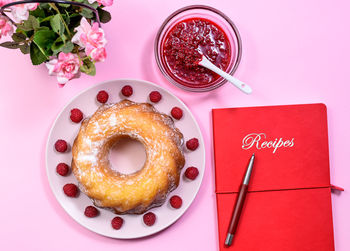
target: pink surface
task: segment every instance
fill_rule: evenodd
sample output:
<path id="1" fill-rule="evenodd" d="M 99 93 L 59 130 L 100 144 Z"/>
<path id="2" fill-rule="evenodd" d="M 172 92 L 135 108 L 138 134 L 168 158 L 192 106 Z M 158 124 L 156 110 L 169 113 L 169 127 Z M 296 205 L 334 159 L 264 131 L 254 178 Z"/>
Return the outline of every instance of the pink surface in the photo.
<path id="1" fill-rule="evenodd" d="M 145 1 L 129 0 L 117 0 L 111 10 L 113 18 L 112 22 L 104 26 L 108 41 L 108 60 L 97 65 L 97 77 L 81 77 L 60 90 L 55 83 L 55 78 L 48 76 L 45 66 L 33 67 L 28 56 L 24 56 L 18 51 L 12 51 L 0 48 L 1 57 L 0 66 L 2 78 L 0 89 L 1 140 L 0 149 L 2 160 L 0 189 L 1 203 L 0 237 L 2 250 L 164 250 L 218 250 L 214 187 L 211 120 L 210 112 L 213 107 L 229 107 L 324 102 L 328 107 L 331 173 L 331 183 L 345 188 L 345 192 L 333 195 L 333 213 L 336 251 L 350 250 L 350 217 L 349 172 L 348 163 L 350 135 L 348 131 L 350 119 L 349 82 L 350 35 L 348 31 L 350 2 L 346 0 L 333 2 L 324 0 L 294 1 L 283 2 L 278 0 L 252 1 L 237 0 L 197 1 L 184 0 L 168 1 L 152 0 Z M 48 132 L 57 114 L 70 99 L 84 89 L 99 82 L 116 78 L 136 78 L 148 80 L 167 88 L 183 100 L 193 112 L 200 124 L 205 141 L 207 154 L 207 166 L 202 186 L 196 199 L 184 216 L 172 226 L 159 234 L 139 240 L 125 241 L 106 238 L 93 233 L 77 224 L 59 205 L 49 187 L 45 169 L 44 152 Z M 251 84 L 254 90 L 252 96 L 247 96 L 228 84 L 215 91 L 202 94 L 188 93 L 171 86 L 162 76 L 156 66 L 153 53 L 153 43 L 156 32 L 162 21 L 173 11 L 181 7 L 199 2 L 209 4 L 225 12 L 237 25 L 243 39 L 243 55 L 241 64 L 235 76 Z"/>

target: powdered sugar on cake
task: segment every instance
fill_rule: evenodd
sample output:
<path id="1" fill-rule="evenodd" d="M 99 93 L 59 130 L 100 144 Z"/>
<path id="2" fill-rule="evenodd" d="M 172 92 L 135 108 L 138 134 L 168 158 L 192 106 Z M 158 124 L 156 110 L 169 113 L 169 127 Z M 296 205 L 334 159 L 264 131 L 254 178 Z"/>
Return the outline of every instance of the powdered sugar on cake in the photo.
<path id="1" fill-rule="evenodd" d="M 72 166 L 73 172 L 81 184 L 82 189 L 94 202 L 95 206 L 110 208 L 117 213 L 141 213 L 153 207 L 163 204 L 169 192 L 178 186 L 180 170 L 184 166 L 183 145 L 184 141 L 182 134 L 175 126 L 173 121 L 169 116 L 159 113 L 152 105 L 145 103 L 140 104 L 125 100 L 116 104 L 102 105 L 91 117 L 84 120 L 79 133 L 73 145 L 73 157 Z M 143 169 L 133 174 L 128 175 L 122 174 L 110 168 L 109 157 L 109 149 L 123 136 L 140 141 L 145 147 L 147 156 Z"/>

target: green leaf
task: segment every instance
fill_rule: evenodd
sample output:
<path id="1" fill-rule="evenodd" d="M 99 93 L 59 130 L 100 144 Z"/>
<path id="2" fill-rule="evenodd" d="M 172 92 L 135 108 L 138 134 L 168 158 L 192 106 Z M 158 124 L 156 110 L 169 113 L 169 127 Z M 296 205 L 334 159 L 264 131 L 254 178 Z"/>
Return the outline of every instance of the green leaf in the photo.
<path id="1" fill-rule="evenodd" d="M 57 38 L 57 36 L 55 32 L 51 30 L 39 30 L 34 34 L 34 38 L 33 40 L 36 44 L 41 50 L 44 54 L 44 55 L 48 56 L 52 55 L 51 47 L 54 42 Z"/>
<path id="2" fill-rule="evenodd" d="M 12 36 L 13 41 L 17 42 L 21 42 L 26 40 L 26 38 L 27 38 L 25 34 L 21 33 L 14 33 Z"/>
<path id="3" fill-rule="evenodd" d="M 30 38 L 34 33 L 34 31 L 32 30 L 28 31 L 25 31 L 21 30 L 17 25 L 16 31 L 15 29 L 15 33 L 22 33 L 28 38 Z"/>
<path id="4" fill-rule="evenodd" d="M 40 23 L 39 22 L 34 16 L 30 15 L 29 15 L 28 19 L 23 21 L 23 24 L 18 25 L 18 27 L 20 30 L 27 31 L 34 30 L 40 27 Z"/>
<path id="5" fill-rule="evenodd" d="M 27 21 L 28 21 L 31 26 L 34 30 L 40 27 L 40 23 L 39 22 L 34 16 L 30 15 L 29 16 Z"/>
<path id="6" fill-rule="evenodd" d="M 32 27 L 28 27 L 28 28 L 23 25 L 25 24 L 19 24 L 18 26 L 17 24 L 17 29 L 18 27 L 17 31 L 30 31 L 34 29 Z"/>
<path id="7" fill-rule="evenodd" d="M 68 42 L 61 48 L 62 52 L 67 53 L 71 52 L 73 50 L 74 46 L 74 45 L 73 43 L 69 41 L 70 42 Z"/>
<path id="8" fill-rule="evenodd" d="M 40 23 L 44 22 L 49 21 L 55 16 L 53 15 L 46 17 L 42 19 L 39 18 Z"/>
<path id="9" fill-rule="evenodd" d="M 80 17 L 80 14 L 79 13 L 75 13 L 71 14 L 70 12 L 69 16 L 70 18 L 79 17 Z M 67 12 L 67 14 L 68 14 L 68 13 Z"/>
<path id="10" fill-rule="evenodd" d="M 65 34 L 61 35 L 61 37 L 62 41 L 63 39 L 63 42 L 67 41 L 67 38 Z"/>
<path id="11" fill-rule="evenodd" d="M 50 28 L 45 26 L 42 26 L 38 28 L 37 31 L 44 30 L 50 30 Z"/>
<path id="12" fill-rule="evenodd" d="M 28 12 L 31 14 L 29 15 L 31 15 L 38 18 L 40 17 L 41 18 L 45 18 L 46 15 L 44 10 L 40 8 L 37 8 L 33 11 Z"/>
<path id="13" fill-rule="evenodd" d="M 61 23 L 59 14 L 57 14 L 52 18 L 50 20 L 50 24 L 54 32 L 58 33 L 60 29 L 60 23 Z"/>
<path id="14" fill-rule="evenodd" d="M 38 20 L 36 19 L 34 20 L 33 21 L 33 26 L 34 30 L 38 29 L 40 26 L 40 24 Z"/>
<path id="15" fill-rule="evenodd" d="M 100 8 L 99 7 L 98 12 L 100 19 L 101 23 L 108 23 L 111 19 L 111 14 L 107 11 L 104 10 Z"/>
<path id="16" fill-rule="evenodd" d="M 39 8 L 45 10 L 45 9 L 49 9 L 50 7 L 48 3 L 40 3 Z"/>
<path id="17" fill-rule="evenodd" d="M 58 5 L 61 7 L 66 8 L 70 7 L 72 5 L 68 4 L 63 4 L 59 3 Z"/>
<path id="18" fill-rule="evenodd" d="M 19 45 L 19 47 L 22 53 L 24 54 L 28 54 L 30 51 L 30 46 L 26 43 Z"/>
<path id="19" fill-rule="evenodd" d="M 90 4 L 89 3 L 87 4 L 94 8 L 96 9 L 100 6 L 98 2 L 96 0 L 94 3 Z"/>
<path id="20" fill-rule="evenodd" d="M 19 43 L 17 42 L 7 41 L 9 42 L 4 42 L 0 44 L 1 47 L 4 47 L 10 49 L 15 49 L 19 48 Z"/>
<path id="21" fill-rule="evenodd" d="M 28 29 L 33 29 L 32 18 L 32 16 L 29 16 L 28 19 L 23 21 L 23 26 Z"/>
<path id="22" fill-rule="evenodd" d="M 70 23 L 70 16 L 68 11 L 66 9 L 65 11 L 65 15 L 63 15 L 64 20 L 66 23 L 68 27 Z"/>
<path id="23" fill-rule="evenodd" d="M 39 48 L 35 43 L 31 43 L 30 48 L 30 57 L 33 65 L 38 65 L 44 62 L 48 59 L 42 52 Z"/>
<path id="24" fill-rule="evenodd" d="M 90 19 L 94 17 L 94 15 L 92 11 L 92 10 L 85 8 L 80 12 L 80 16 L 81 14 L 82 16 Z"/>
<path id="25" fill-rule="evenodd" d="M 61 50 L 62 52 L 62 46 L 63 48 L 64 44 L 61 37 L 57 38 L 53 44 L 52 43 L 51 50 L 52 50 L 54 54 L 58 54 Z"/>
<path id="26" fill-rule="evenodd" d="M 95 64 L 91 61 L 89 59 L 85 59 L 83 62 L 83 64 L 80 68 L 81 72 L 83 72 L 87 74 L 88 75 L 94 76 L 96 73 L 96 71 Z"/>
<path id="27" fill-rule="evenodd" d="M 58 33 L 61 37 L 64 34 L 65 28 L 63 23 L 59 14 L 57 14 L 50 20 L 50 24 L 54 32 Z"/>

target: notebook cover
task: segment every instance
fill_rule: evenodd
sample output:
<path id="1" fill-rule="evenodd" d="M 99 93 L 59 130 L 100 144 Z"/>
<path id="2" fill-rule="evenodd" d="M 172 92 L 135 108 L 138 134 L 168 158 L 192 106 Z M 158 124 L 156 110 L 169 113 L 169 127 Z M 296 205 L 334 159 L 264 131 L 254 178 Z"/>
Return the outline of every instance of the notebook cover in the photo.
<path id="1" fill-rule="evenodd" d="M 327 122 L 327 113 L 325 104 L 298 105 L 217 109 L 213 109 L 213 121 L 216 185 L 220 249 L 225 250 L 282 250 L 286 251 L 323 250 L 334 250 L 331 206 Z M 253 152 L 257 155 L 245 204 L 233 245 L 229 249 L 223 246 L 235 199 L 250 157 Z"/>

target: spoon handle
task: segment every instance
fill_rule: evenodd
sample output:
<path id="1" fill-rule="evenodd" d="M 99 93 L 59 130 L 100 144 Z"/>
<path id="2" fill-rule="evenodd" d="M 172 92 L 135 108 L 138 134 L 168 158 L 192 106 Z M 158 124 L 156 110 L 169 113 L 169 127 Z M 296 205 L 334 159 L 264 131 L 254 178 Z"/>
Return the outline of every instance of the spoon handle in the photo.
<path id="1" fill-rule="evenodd" d="M 243 92 L 247 94 L 251 94 L 252 92 L 252 90 L 250 86 L 241 81 L 229 74 L 223 71 L 212 63 L 211 63 L 203 54 L 202 59 L 198 64 L 206 68 L 207 68 L 221 76 L 230 82 Z"/>

